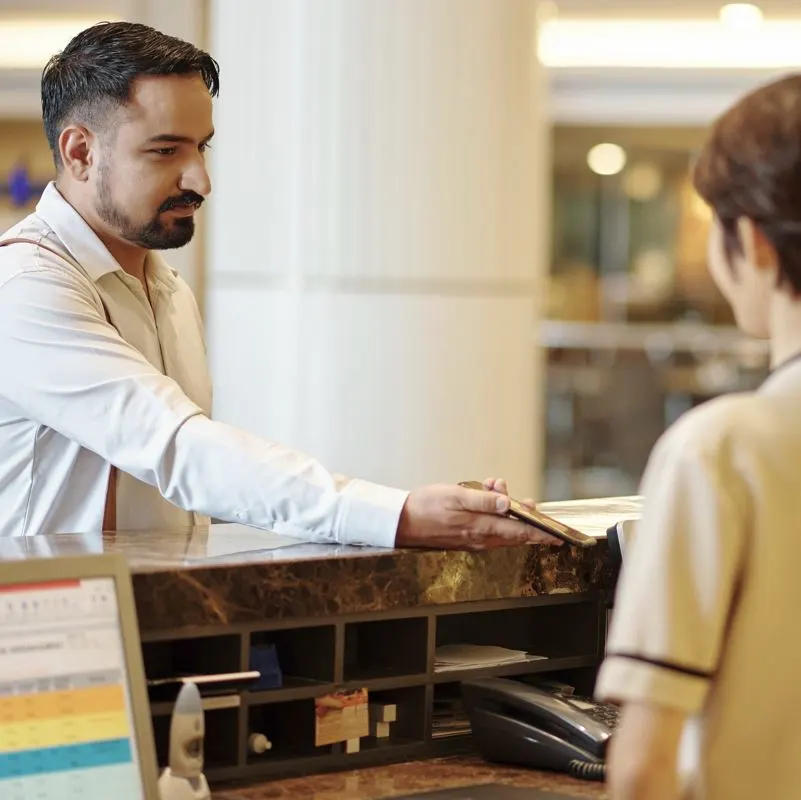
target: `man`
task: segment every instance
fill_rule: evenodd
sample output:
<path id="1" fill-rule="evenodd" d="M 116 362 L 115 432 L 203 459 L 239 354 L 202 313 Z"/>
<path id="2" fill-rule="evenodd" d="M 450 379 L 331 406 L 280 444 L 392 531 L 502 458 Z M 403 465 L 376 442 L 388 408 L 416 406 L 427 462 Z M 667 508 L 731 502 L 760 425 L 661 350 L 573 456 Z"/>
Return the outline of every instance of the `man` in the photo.
<path id="1" fill-rule="evenodd" d="M 656 444 L 643 480 L 644 509 L 621 577 L 605 662 L 599 675 L 598 696 L 623 702 L 621 722 L 610 747 L 609 780 L 613 800 L 673 800 L 688 797 L 698 800 L 795 800 L 801 795 L 798 767 L 801 750 L 798 616 L 799 582 L 794 553 L 798 543 L 801 472 L 801 74 L 763 86 L 741 100 L 716 122 L 695 166 L 695 187 L 714 213 L 709 246 L 709 270 L 733 311 L 738 325 L 745 333 L 769 340 L 772 373 L 758 391 L 719 397 L 684 415 Z"/>
<path id="2" fill-rule="evenodd" d="M 140 24 L 99 24 L 80 33 L 46 67 L 41 78 L 44 125 L 57 168 L 56 182 L 47 187 L 34 213 L 6 234 L 0 252 L 0 497 L 0 535 L 22 536 L 65 531 L 180 527 L 207 522 L 209 515 L 320 541 L 383 545 L 475 548 L 554 540 L 502 515 L 509 508 L 503 481 L 488 481 L 484 492 L 453 486 L 430 486 L 408 493 L 363 481 L 333 476 L 311 457 L 210 419 L 212 394 L 200 317 L 190 290 L 157 251 L 184 246 L 194 234 L 193 216 L 211 190 L 203 157 L 213 137 L 212 102 L 219 85 L 218 65 L 206 52 Z"/>

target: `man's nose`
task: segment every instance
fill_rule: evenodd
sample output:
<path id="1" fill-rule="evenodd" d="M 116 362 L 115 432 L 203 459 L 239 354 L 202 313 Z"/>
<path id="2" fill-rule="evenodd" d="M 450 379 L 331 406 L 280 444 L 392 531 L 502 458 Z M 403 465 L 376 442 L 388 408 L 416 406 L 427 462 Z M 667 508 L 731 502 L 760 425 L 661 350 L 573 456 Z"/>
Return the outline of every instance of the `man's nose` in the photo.
<path id="1" fill-rule="evenodd" d="M 211 183 L 208 171 L 202 160 L 194 163 L 183 171 L 180 188 L 183 191 L 192 191 L 204 197 L 210 194 L 211 190 Z"/>

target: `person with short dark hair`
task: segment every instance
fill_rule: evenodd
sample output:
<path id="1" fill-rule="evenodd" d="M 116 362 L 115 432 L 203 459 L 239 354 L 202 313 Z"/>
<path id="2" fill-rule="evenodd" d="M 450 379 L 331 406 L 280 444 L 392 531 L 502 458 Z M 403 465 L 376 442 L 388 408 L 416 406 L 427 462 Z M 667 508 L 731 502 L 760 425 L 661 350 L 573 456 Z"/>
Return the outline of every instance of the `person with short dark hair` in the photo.
<path id="1" fill-rule="evenodd" d="M 212 394 L 202 324 L 192 292 L 159 251 L 184 246 L 194 234 L 194 215 L 212 189 L 204 158 L 213 136 L 212 99 L 219 92 L 219 67 L 208 52 L 143 25 L 120 22 L 97 24 L 78 34 L 43 70 L 41 87 L 44 125 L 57 169 L 56 181 L 47 186 L 34 213 L 7 232 L 0 243 L 0 386 L 0 535 L 16 536 L 73 531 L 181 528 L 219 518 L 323 542 L 478 549 L 554 539 L 504 515 L 510 508 L 504 481 L 489 479 L 483 491 L 448 485 L 427 486 L 410 492 L 334 475 L 309 456 L 211 419 Z"/>
<path id="2" fill-rule="evenodd" d="M 801 75 L 792 75 L 749 93 L 715 123 L 694 168 L 694 187 L 714 212 L 709 245 L 709 268 L 744 333 L 769 340 L 772 371 L 758 391 L 719 397 L 684 415 L 663 435 L 652 453 L 643 480 L 644 509 L 621 574 L 605 660 L 595 689 L 599 697 L 623 703 L 621 721 L 610 746 L 609 779 L 612 800 L 675 800 L 680 797 L 708 800 L 794 800 L 800 796 L 799 777 L 801 686 L 797 676 L 801 643 L 797 634 L 798 576 L 795 562 L 801 489 L 801 161 Z"/>

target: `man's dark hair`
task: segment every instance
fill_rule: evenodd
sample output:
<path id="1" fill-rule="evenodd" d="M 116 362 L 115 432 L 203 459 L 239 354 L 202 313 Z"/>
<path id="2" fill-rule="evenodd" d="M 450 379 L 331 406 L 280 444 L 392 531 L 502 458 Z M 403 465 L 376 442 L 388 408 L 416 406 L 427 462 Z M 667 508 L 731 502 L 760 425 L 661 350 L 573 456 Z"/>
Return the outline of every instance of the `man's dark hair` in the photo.
<path id="1" fill-rule="evenodd" d="M 726 254 L 731 265 L 733 256 L 742 250 L 736 222 L 743 217 L 752 220 L 776 251 L 779 263 L 778 285 L 789 287 L 794 296 L 801 295 L 801 75 L 794 74 L 759 88 L 744 97 L 715 122 L 694 169 L 694 185 L 701 197 L 711 206 L 723 229 Z"/>
<path id="2" fill-rule="evenodd" d="M 145 25 L 127 22 L 103 22 L 88 28 L 75 36 L 63 51 L 53 56 L 43 70 L 41 84 L 42 111 L 45 131 L 57 168 L 61 166 L 58 139 L 63 128 L 72 121 L 95 125 L 102 124 L 102 116 L 109 111 L 126 103 L 130 98 L 132 84 L 138 77 L 200 74 L 213 97 L 219 92 L 219 65 L 208 53 L 183 40 L 162 33 Z"/>

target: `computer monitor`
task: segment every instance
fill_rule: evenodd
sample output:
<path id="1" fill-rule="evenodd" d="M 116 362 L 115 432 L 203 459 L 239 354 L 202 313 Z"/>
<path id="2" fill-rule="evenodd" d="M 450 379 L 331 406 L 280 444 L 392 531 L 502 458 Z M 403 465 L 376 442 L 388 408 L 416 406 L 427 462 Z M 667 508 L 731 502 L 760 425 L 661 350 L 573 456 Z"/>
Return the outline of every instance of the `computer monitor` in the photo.
<path id="1" fill-rule="evenodd" d="M 111 554 L 82 557 L 0 562 L 0 799 L 11 800 L 158 800 L 156 759 L 130 574 L 123 558 Z"/>

